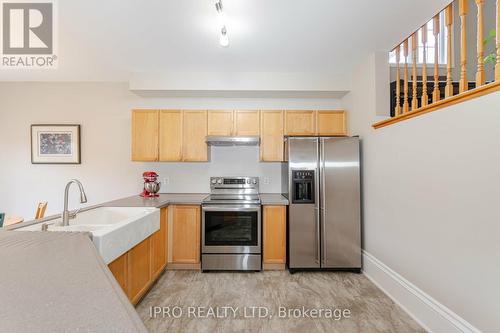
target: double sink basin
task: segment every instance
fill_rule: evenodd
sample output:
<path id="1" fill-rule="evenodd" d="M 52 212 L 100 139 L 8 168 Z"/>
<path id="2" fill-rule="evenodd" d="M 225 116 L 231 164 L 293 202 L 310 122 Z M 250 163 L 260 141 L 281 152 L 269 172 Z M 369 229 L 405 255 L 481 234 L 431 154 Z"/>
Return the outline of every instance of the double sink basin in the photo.
<path id="1" fill-rule="evenodd" d="M 60 218 L 45 222 L 48 226 L 47 231 L 62 232 L 90 232 L 95 246 L 107 265 L 149 236 L 160 229 L 160 210 L 156 208 L 144 207 L 98 207 L 93 209 L 81 212 L 73 219 L 70 219 L 68 226 L 62 226 L 62 219 Z M 33 225 L 18 229 L 20 231 L 41 231 L 43 223 Z"/>

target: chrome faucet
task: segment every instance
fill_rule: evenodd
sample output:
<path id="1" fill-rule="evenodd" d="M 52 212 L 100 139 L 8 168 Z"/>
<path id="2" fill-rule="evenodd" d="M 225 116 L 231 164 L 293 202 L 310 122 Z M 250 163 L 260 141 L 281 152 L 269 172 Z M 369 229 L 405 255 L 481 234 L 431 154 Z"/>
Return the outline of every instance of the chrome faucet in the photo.
<path id="1" fill-rule="evenodd" d="M 69 219 L 76 217 L 76 212 L 72 217 L 68 209 L 68 197 L 69 191 L 71 184 L 75 183 L 78 185 L 80 192 L 80 203 L 86 203 L 87 199 L 83 186 L 81 182 L 75 179 L 73 179 L 66 184 L 64 195 L 64 209 L 62 215 L 62 226 L 68 226 L 69 224 Z"/>

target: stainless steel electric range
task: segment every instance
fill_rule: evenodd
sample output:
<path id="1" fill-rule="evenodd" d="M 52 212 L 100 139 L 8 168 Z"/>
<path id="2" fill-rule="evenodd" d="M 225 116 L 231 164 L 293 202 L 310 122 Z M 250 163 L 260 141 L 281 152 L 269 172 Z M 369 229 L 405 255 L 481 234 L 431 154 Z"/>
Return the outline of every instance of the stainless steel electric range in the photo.
<path id="1" fill-rule="evenodd" d="M 262 263 L 261 254 L 261 202 L 259 194 L 259 177 L 211 177 L 210 182 L 211 193 L 202 203 L 202 271 L 219 270 L 235 270 L 256 271 L 261 270 Z"/>

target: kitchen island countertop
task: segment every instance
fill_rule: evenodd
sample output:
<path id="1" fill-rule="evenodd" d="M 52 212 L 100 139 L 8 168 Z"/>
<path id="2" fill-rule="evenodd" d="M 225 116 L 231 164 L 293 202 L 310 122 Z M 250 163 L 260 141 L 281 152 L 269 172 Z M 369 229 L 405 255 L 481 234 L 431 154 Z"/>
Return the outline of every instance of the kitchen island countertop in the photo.
<path id="1" fill-rule="evenodd" d="M 60 332 L 64 331 L 99 332 L 147 332 L 143 323 L 86 234 L 67 232 L 18 232 L 0 231 L 0 267 L 2 267 L 2 283 L 0 283 L 0 306 L 2 310 L 0 314 L 0 331 L 5 332 Z"/>

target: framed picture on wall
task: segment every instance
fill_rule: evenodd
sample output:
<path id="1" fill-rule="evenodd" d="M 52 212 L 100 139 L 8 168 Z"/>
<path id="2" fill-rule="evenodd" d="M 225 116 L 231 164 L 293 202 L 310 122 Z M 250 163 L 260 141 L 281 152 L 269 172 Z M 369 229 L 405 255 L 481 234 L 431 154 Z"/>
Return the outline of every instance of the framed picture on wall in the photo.
<path id="1" fill-rule="evenodd" d="M 35 124 L 31 126 L 31 160 L 32 164 L 81 164 L 80 141 L 80 125 L 68 124 Z"/>

